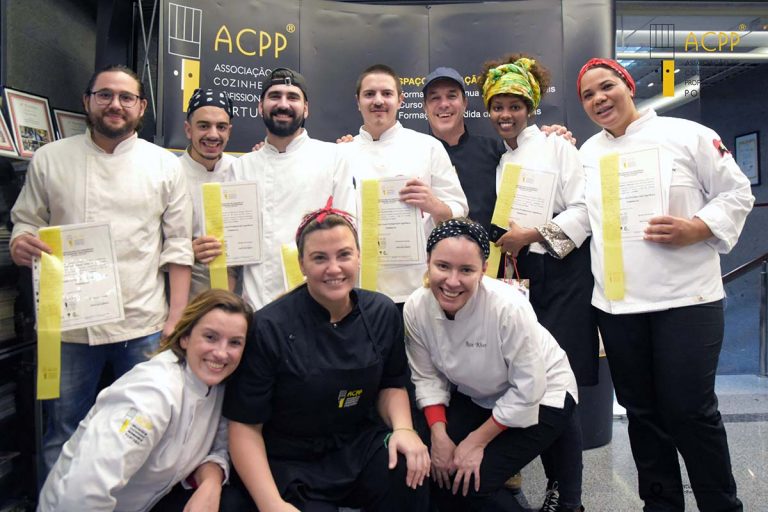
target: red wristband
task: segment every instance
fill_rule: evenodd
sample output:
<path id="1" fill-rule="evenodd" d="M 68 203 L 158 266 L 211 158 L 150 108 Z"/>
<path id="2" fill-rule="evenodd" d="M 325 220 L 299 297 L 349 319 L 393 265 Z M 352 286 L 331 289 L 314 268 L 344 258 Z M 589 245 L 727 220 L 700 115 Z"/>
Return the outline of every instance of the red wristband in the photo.
<path id="1" fill-rule="evenodd" d="M 509 428 L 509 427 L 500 423 L 492 414 L 491 417 L 492 421 L 494 422 L 499 429 L 503 431 Z"/>
<path id="2" fill-rule="evenodd" d="M 423 410 L 428 426 L 431 427 L 435 423 L 442 422 L 447 424 L 446 413 L 446 409 L 445 405 L 441 404 L 434 404 L 436 405 L 425 406 Z"/>

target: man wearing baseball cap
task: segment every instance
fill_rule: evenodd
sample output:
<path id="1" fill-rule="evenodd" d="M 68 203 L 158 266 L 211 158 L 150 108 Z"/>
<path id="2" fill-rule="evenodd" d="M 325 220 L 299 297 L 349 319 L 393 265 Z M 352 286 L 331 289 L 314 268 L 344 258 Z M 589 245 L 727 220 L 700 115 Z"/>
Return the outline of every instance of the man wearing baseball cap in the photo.
<path id="1" fill-rule="evenodd" d="M 190 290 L 190 298 L 211 287 L 207 264 L 212 258 L 206 249 L 214 246 L 217 250 L 213 257 L 220 251 L 221 245 L 213 236 L 203 236 L 202 197 L 202 188 L 203 183 L 228 181 L 229 168 L 235 157 L 224 153 L 231 132 L 233 112 L 233 101 L 224 91 L 209 89 L 197 89 L 193 94 L 188 104 L 186 121 L 184 125 L 189 144 L 185 151 L 179 158 L 185 174 L 189 192 L 193 205 L 193 248 L 195 252 L 195 263 L 192 268 L 192 278 Z"/>
<path id="2" fill-rule="evenodd" d="M 469 217 L 483 225 L 489 231 L 496 198 L 496 168 L 502 155 L 505 151 L 504 144 L 500 139 L 470 134 L 464 123 L 464 114 L 468 104 L 463 76 L 456 70 L 449 67 L 438 67 L 427 76 L 423 90 L 424 98 L 424 107 L 432 136 L 441 141 L 455 168 L 469 205 Z"/>

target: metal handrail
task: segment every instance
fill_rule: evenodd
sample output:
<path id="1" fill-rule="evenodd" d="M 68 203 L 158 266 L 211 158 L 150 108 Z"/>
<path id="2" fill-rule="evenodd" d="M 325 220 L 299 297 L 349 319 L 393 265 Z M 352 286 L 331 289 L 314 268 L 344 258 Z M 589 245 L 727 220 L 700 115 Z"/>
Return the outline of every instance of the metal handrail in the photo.
<path id="1" fill-rule="evenodd" d="M 727 284 L 747 273 L 759 267 L 764 261 L 768 261 L 768 252 L 767 252 L 740 266 L 723 275 L 722 278 L 723 284 Z"/>
<path id="2" fill-rule="evenodd" d="M 759 325 L 759 376 L 768 377 L 768 253 L 765 253 L 723 275 L 722 280 L 724 285 L 761 266 L 760 279 L 761 297 L 760 302 Z"/>

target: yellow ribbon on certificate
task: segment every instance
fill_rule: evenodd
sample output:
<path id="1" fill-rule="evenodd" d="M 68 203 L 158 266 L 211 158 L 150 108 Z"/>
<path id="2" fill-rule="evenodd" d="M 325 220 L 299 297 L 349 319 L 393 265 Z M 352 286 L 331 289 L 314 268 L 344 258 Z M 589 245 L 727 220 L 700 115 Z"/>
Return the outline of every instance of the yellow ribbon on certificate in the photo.
<path id="1" fill-rule="evenodd" d="M 374 179 L 362 180 L 361 194 L 362 198 L 361 227 L 362 236 L 361 245 L 361 288 L 375 291 L 379 287 L 377 282 L 379 266 L 379 205 L 380 185 L 378 180 Z"/>
<path id="2" fill-rule="evenodd" d="M 506 163 L 503 169 L 501 181 L 491 221 L 494 224 L 500 227 L 504 227 L 508 226 L 511 210 L 513 205 L 522 168 L 519 164 Z M 501 248 L 491 243 L 486 273 L 489 277 L 496 278 L 501 260 Z"/>
<path id="3" fill-rule="evenodd" d="M 621 231 L 620 208 L 619 175 L 619 153 L 612 153 L 602 157 L 600 161 L 600 167 L 602 202 L 602 227 L 604 251 L 604 279 L 605 295 L 608 300 L 623 300 L 625 293 L 625 276 L 623 266 L 623 252 Z"/>
<path id="4" fill-rule="evenodd" d="M 202 185 L 202 197 L 204 206 L 206 235 L 215 237 L 224 244 L 224 227 L 222 209 L 222 192 L 220 183 L 206 183 Z M 226 257 L 226 249 L 222 253 L 209 263 L 209 270 L 211 285 L 211 289 L 221 289 L 228 290 L 228 281 Z"/>
<path id="5" fill-rule="evenodd" d="M 298 249 L 294 242 L 290 244 L 283 244 L 281 247 L 281 253 L 283 268 L 288 290 L 292 289 L 304 282 L 304 277 L 301 271 L 298 260 Z"/>
<path id="6" fill-rule="evenodd" d="M 42 253 L 41 258 L 37 323 L 38 347 L 37 392 L 37 400 L 60 398 L 61 350 L 61 324 L 64 274 L 61 232 L 59 227 L 48 227 L 39 229 L 38 237 L 52 249 L 52 254 Z"/>

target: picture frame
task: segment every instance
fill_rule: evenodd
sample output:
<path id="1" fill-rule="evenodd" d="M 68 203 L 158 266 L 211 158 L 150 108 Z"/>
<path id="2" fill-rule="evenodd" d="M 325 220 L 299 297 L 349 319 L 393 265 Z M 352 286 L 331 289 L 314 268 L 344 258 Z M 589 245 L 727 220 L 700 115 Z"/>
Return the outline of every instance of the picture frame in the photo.
<path id="1" fill-rule="evenodd" d="M 4 156 L 14 158 L 18 158 L 18 153 L 16 150 L 14 142 L 4 116 L 0 112 L 0 156 Z"/>
<path id="2" fill-rule="evenodd" d="M 10 88 L 5 86 L 3 93 L 10 124 L 10 128 L 15 141 L 18 154 L 21 158 L 31 158 L 36 150 L 46 144 L 54 141 L 55 137 L 48 99 L 45 97 Z"/>
<path id="3" fill-rule="evenodd" d="M 759 130 L 735 136 L 735 160 L 741 169 L 750 181 L 753 186 L 760 184 L 760 164 L 759 159 L 760 155 L 759 142 Z"/>
<path id="4" fill-rule="evenodd" d="M 61 139 L 76 135 L 85 133 L 87 128 L 86 115 L 82 113 L 70 111 L 63 109 L 53 108 L 53 115 L 57 130 L 57 139 Z"/>

